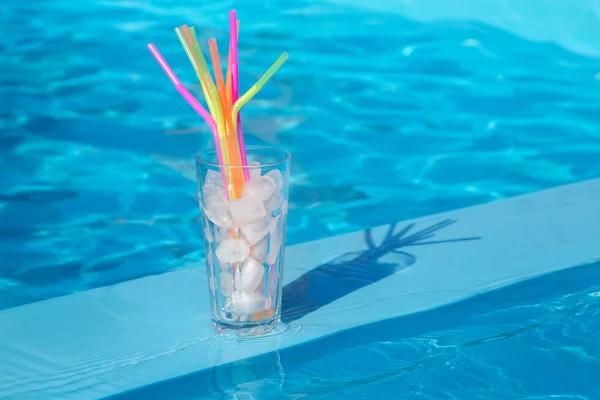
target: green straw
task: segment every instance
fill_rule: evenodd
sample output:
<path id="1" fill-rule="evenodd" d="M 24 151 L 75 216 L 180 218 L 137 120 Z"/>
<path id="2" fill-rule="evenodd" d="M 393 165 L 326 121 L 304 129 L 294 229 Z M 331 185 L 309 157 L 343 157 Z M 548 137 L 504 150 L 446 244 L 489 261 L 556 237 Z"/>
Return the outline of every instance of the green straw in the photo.
<path id="1" fill-rule="evenodd" d="M 217 115 L 212 117 L 223 121 L 223 117 L 219 99 L 218 92 L 211 75 L 206 61 L 200 47 L 195 31 L 194 26 L 189 28 L 191 34 L 193 38 L 193 45 L 192 50 L 195 57 L 198 62 L 201 74 L 206 80 L 207 89 Z"/>
<path id="2" fill-rule="evenodd" d="M 188 28 L 184 25 L 175 29 L 177 35 L 200 81 L 205 98 L 212 116 L 217 126 L 217 131 L 221 145 L 222 156 L 225 164 L 229 164 L 233 161 L 230 156 L 230 151 L 227 144 L 225 136 L 225 123 L 218 95 L 210 73 L 197 39 L 194 27 Z M 189 31 L 189 42 L 186 38 L 185 30 Z M 191 40 L 192 47 L 189 46 Z"/>
<path id="3" fill-rule="evenodd" d="M 256 95 L 260 90 L 277 71 L 283 64 L 288 58 L 288 53 L 284 52 L 271 66 L 255 84 L 245 93 L 236 101 L 232 108 L 231 115 L 234 132 L 237 128 L 237 116 L 242 106 L 244 105 Z"/>
<path id="4" fill-rule="evenodd" d="M 218 93 L 218 91 L 210 73 L 208 65 L 200 48 L 197 38 L 194 27 L 190 27 L 190 32 L 194 40 L 194 42 L 192 50 L 199 64 L 202 75 L 208 77 L 207 82 L 207 88 L 214 104 L 214 108 L 218 115 L 213 116 L 219 127 L 219 131 L 225 135 L 229 136 L 226 140 L 227 144 L 225 148 L 229 151 L 229 157 L 232 165 L 238 165 L 241 160 L 239 145 L 237 141 L 237 136 L 229 132 L 228 122 L 224 118 L 220 104 Z M 235 124 L 232 131 L 235 133 Z M 235 184 L 236 188 L 240 185 Z"/>
<path id="5" fill-rule="evenodd" d="M 206 100 L 208 106 L 213 119 L 215 118 L 215 111 L 207 88 L 205 84 L 205 79 L 203 79 L 202 73 L 200 69 L 199 64 L 195 59 L 194 54 L 189 46 L 181 27 L 177 27 L 175 30 L 177 36 L 189 60 L 193 67 L 200 82 L 204 96 Z"/>

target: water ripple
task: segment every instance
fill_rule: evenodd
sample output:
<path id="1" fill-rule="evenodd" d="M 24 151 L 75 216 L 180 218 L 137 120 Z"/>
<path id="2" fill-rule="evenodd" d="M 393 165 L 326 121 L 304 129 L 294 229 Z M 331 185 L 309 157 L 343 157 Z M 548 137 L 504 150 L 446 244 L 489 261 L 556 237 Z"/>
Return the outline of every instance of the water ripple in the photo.
<path id="1" fill-rule="evenodd" d="M 306 0 L 292 2 L 257 2 L 242 0 L 235 3 L 242 22 L 240 41 L 240 85 L 247 88 L 282 51 L 288 51 L 292 58 L 243 112 L 247 143 L 283 146 L 294 154 L 288 243 L 296 243 L 466 206 L 598 176 L 600 117 L 594 104 L 600 103 L 600 60 L 571 53 L 554 45 L 527 41 L 491 27 L 462 20 L 420 23 L 386 13 Z M 0 281 L 0 308 L 187 266 L 191 257 L 202 259 L 201 229 L 195 219 L 193 154 L 212 144 L 208 130 L 177 94 L 148 53 L 144 44 L 154 41 L 185 83 L 199 96 L 199 86 L 171 29 L 182 23 L 194 23 L 202 41 L 213 35 L 222 43 L 226 40 L 227 3 L 199 4 L 190 0 L 116 1 L 90 0 L 73 7 L 69 1 L 7 1 L 0 13 L 0 23 L 5 33 L 0 39 L 0 225 Z"/>
<path id="2" fill-rule="evenodd" d="M 180 400 L 218 398 L 237 399 L 242 398 L 279 399 L 283 398 L 350 399 L 498 399 L 537 399 L 592 400 L 600 397 L 600 390 L 596 383 L 600 377 L 599 353 L 600 333 L 600 265 L 596 264 L 559 272 L 479 296 L 450 306 L 346 330 L 342 329 L 330 336 L 298 346 L 231 363 L 115 396 L 115 400 L 133 400 L 176 396 Z M 300 333 L 308 331 L 314 327 L 299 320 L 288 328 Z"/>

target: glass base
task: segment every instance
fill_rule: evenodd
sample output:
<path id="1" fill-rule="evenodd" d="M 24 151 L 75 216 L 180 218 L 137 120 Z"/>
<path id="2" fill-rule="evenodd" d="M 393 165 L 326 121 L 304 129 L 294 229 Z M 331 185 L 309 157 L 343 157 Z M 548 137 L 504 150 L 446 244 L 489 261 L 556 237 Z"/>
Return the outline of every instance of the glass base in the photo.
<path id="1" fill-rule="evenodd" d="M 248 323 L 241 325 L 236 325 L 214 320 L 213 318 L 212 323 L 219 335 L 228 334 L 232 333 L 239 337 L 248 337 L 265 335 L 273 331 L 274 328 L 280 323 L 280 319 L 274 319 L 270 321 L 263 321 L 255 323 Z"/>

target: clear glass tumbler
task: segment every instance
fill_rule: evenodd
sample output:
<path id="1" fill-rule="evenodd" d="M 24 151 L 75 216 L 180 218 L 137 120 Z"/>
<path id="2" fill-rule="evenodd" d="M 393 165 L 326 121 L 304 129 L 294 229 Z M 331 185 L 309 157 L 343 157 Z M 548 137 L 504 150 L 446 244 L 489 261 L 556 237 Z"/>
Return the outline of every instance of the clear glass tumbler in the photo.
<path id="1" fill-rule="evenodd" d="M 212 322 L 219 333 L 233 331 L 240 336 L 254 336 L 268 333 L 279 323 L 281 313 L 283 262 L 289 186 L 290 154 L 286 151 L 277 148 L 248 146 L 247 153 L 248 166 L 223 165 L 219 163 L 216 151 L 205 151 L 196 156 L 199 204 L 203 222 Z"/>

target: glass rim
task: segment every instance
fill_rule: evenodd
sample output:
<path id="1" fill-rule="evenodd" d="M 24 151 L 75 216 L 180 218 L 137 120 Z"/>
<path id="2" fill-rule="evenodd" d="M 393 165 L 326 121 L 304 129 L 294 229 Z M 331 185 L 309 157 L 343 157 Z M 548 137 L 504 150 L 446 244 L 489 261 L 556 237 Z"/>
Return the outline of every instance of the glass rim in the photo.
<path id="1" fill-rule="evenodd" d="M 204 150 L 196 154 L 195 157 L 196 162 L 202 164 L 215 167 L 242 168 L 246 168 L 248 169 L 261 167 L 266 166 L 273 166 L 282 164 L 288 162 L 291 158 L 291 154 L 286 150 L 277 147 L 267 146 L 246 146 L 246 151 L 248 152 L 254 150 L 274 150 L 282 153 L 283 158 L 279 160 L 267 163 L 261 163 L 257 165 L 249 165 L 223 164 L 212 162 L 210 162 L 203 158 L 204 157 L 209 154 L 216 153 L 216 149 L 212 149 Z"/>

